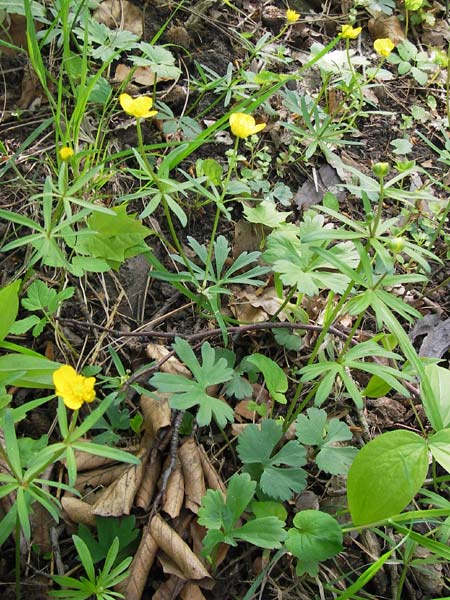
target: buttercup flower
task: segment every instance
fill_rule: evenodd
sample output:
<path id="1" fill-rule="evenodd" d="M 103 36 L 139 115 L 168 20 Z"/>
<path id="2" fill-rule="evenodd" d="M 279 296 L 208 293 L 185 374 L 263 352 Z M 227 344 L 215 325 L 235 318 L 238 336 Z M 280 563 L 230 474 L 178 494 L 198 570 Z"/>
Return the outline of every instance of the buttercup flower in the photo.
<path id="1" fill-rule="evenodd" d="M 354 28 L 351 24 L 347 24 L 342 26 L 341 31 L 341 37 L 345 39 L 356 39 L 362 30 L 362 27 L 358 27 Z"/>
<path id="2" fill-rule="evenodd" d="M 265 128 L 265 123 L 256 125 L 255 119 L 250 115 L 243 113 L 236 112 L 230 115 L 229 121 L 231 130 L 234 135 L 240 138 L 246 138 L 252 135 L 257 133 Z"/>
<path id="3" fill-rule="evenodd" d="M 68 161 L 74 154 L 74 150 L 68 146 L 64 146 L 59 149 L 59 155 L 62 161 Z"/>
<path id="4" fill-rule="evenodd" d="M 95 397 L 95 393 L 94 386 L 96 381 L 94 377 L 85 377 L 77 373 L 73 367 L 69 365 L 63 365 L 53 372 L 53 382 L 55 386 L 56 395 L 60 396 L 67 407 L 73 410 L 77 410 L 82 406 L 84 402 L 92 402 Z"/>
<path id="5" fill-rule="evenodd" d="M 288 24 L 292 24 L 296 23 L 299 19 L 300 18 L 300 14 L 296 12 L 297 11 L 291 9 L 287 9 L 286 14 L 286 20 Z"/>
<path id="6" fill-rule="evenodd" d="M 374 49 L 379 56 L 388 57 L 392 51 L 395 47 L 395 44 L 388 38 L 381 38 L 374 41 Z"/>
<path id="7" fill-rule="evenodd" d="M 153 102 L 152 98 L 145 96 L 141 96 L 136 98 L 132 98 L 129 94 L 124 93 L 119 96 L 119 101 L 124 111 L 128 114 L 136 118 L 148 118 L 156 115 L 158 111 L 154 110 L 149 110 L 153 107 Z"/>

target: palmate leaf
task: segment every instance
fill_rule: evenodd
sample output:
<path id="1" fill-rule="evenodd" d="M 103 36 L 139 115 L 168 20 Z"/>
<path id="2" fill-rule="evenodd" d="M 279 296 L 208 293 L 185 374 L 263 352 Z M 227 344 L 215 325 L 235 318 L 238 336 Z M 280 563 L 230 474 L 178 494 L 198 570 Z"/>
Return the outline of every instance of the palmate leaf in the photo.
<path id="1" fill-rule="evenodd" d="M 344 447 L 340 446 L 336 447 L 335 444 L 352 439 L 352 434 L 349 427 L 344 423 L 336 418 L 328 420 L 327 414 L 324 410 L 313 407 L 307 410 L 307 415 L 298 415 L 296 423 L 296 431 L 298 440 L 304 444 L 318 447 L 319 451 L 315 459 L 318 467 L 325 472 L 336 475 L 347 473 L 357 452 L 356 448 L 349 446 Z"/>
<path id="2" fill-rule="evenodd" d="M 197 359 L 193 351 L 185 340 L 177 338 L 173 346 L 178 356 L 194 375 L 192 380 L 182 376 L 168 373 L 157 373 L 150 380 L 150 384 L 162 392 L 171 394 L 169 401 L 171 408 L 185 410 L 198 405 L 197 421 L 200 426 L 208 425 L 214 417 L 219 426 L 224 427 L 228 421 L 232 421 L 234 416 L 233 410 L 222 400 L 208 395 L 206 390 L 209 386 L 230 381 L 234 375 L 234 370 L 228 366 L 225 358 L 217 358 L 215 351 L 207 342 L 202 345 L 202 365 Z"/>
<path id="3" fill-rule="evenodd" d="M 286 444 L 272 457 L 273 452 L 283 434 L 282 426 L 278 424 L 272 419 L 262 420 L 261 429 L 256 425 L 248 425 L 239 436 L 237 452 L 246 469 L 259 482 L 259 490 L 271 498 L 278 500 L 287 500 L 296 492 L 302 491 L 306 485 L 306 472 L 301 468 L 306 462 L 306 450 L 296 441 L 291 441 Z M 279 465 L 286 465 L 289 467 L 283 467 Z"/>
<path id="4" fill-rule="evenodd" d="M 256 518 L 239 527 L 235 527 L 239 519 L 253 499 L 256 487 L 256 482 L 252 481 L 247 473 L 236 474 L 230 479 L 226 499 L 219 490 L 208 490 L 202 501 L 202 505 L 198 513 L 198 522 L 209 530 L 203 541 L 203 549 L 202 554 L 214 560 L 214 552 L 220 543 L 226 543 L 233 546 L 237 545 L 236 540 L 243 540 L 263 548 L 279 548 L 286 535 L 283 521 L 275 516 L 265 516 Z"/>

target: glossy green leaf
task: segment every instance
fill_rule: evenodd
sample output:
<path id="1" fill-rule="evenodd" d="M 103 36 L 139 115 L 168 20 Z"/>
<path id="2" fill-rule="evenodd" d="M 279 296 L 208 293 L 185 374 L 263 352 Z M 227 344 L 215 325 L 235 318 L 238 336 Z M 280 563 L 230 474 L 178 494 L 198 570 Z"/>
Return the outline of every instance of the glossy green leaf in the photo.
<path id="1" fill-rule="evenodd" d="M 397 430 L 382 434 L 368 443 L 356 456 L 349 471 L 347 485 L 347 493 L 350 512 L 355 525 L 363 525 L 383 520 L 402 511 L 414 497 L 424 482 L 428 468 L 428 453 L 426 441 L 418 435 L 412 432 L 403 430 Z"/>

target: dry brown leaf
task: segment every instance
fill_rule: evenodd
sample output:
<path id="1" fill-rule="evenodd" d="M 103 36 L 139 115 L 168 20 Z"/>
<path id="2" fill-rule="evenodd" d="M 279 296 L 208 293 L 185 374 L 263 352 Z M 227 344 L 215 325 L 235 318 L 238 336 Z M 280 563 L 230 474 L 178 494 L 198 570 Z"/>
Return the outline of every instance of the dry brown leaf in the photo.
<path id="1" fill-rule="evenodd" d="M 114 79 L 114 83 L 121 83 L 126 80 L 148 87 L 153 85 L 154 83 L 158 83 L 162 81 L 167 81 L 173 78 L 159 76 L 153 72 L 149 66 L 133 68 L 129 67 L 123 63 L 119 63 L 116 68 Z"/>
<path id="2" fill-rule="evenodd" d="M 171 558 L 167 556 L 164 552 L 160 551 L 158 554 L 157 558 L 160 563 L 164 573 L 167 575 L 174 576 L 179 579 L 185 581 L 184 575 L 181 569 Z"/>
<path id="3" fill-rule="evenodd" d="M 171 374 L 182 375 L 191 379 L 192 376 L 189 370 L 174 356 L 172 356 L 160 366 L 160 371 Z M 165 358 L 171 351 L 164 346 L 159 344 L 149 343 L 146 348 L 146 352 L 148 357 L 154 360 L 159 361 Z"/>
<path id="4" fill-rule="evenodd" d="M 45 508 L 40 503 L 36 502 L 33 506 L 33 510 L 30 514 L 31 529 L 33 533 L 33 544 L 38 544 L 40 552 L 45 553 L 50 552 L 52 548 L 50 537 L 50 528 L 54 523 L 53 519 Z"/>
<path id="5" fill-rule="evenodd" d="M 246 423 L 233 423 L 231 426 L 231 431 L 233 436 L 239 436 L 242 432 L 246 428 L 248 424 Z"/>
<path id="6" fill-rule="evenodd" d="M 203 446 L 199 444 L 198 449 L 204 475 L 209 488 L 215 490 L 219 490 L 225 498 L 226 496 L 226 487 L 213 465 L 211 463 Z"/>
<path id="7" fill-rule="evenodd" d="M 98 22 L 102 23 L 111 29 L 121 29 L 129 31 L 141 37 L 143 33 L 143 15 L 141 9 L 128 0 L 104 0 L 94 12 L 94 17 Z"/>
<path id="8" fill-rule="evenodd" d="M 121 582 L 115 589 L 123 594 L 127 600 L 142 600 L 143 591 L 146 584 L 149 572 L 155 559 L 158 547 L 147 526 L 144 530 L 142 536 L 141 541 L 131 563 L 128 578 Z"/>
<path id="9" fill-rule="evenodd" d="M 197 585 L 188 582 L 183 588 L 180 594 L 180 598 L 183 600 L 206 600 L 206 599 L 201 590 Z"/>
<path id="10" fill-rule="evenodd" d="M 168 401 L 168 395 L 157 392 L 155 392 L 152 396 L 142 395 L 140 401 L 140 405 L 144 420 L 145 429 L 149 431 L 153 431 L 155 435 L 161 428 L 167 428 L 171 426 L 171 410 Z"/>
<path id="11" fill-rule="evenodd" d="M 249 223 L 248 221 L 240 220 L 235 223 L 234 230 L 234 235 L 232 255 L 234 259 L 238 258 L 242 253 L 246 251 L 248 252 L 259 251 L 267 233 L 263 225 Z"/>
<path id="12" fill-rule="evenodd" d="M 158 590 L 152 595 L 152 600 L 174 600 L 178 598 L 186 583 L 185 581 L 174 575 L 172 575 L 158 587 Z"/>
<path id="13" fill-rule="evenodd" d="M 173 518 L 177 517 L 180 513 L 184 498 L 185 486 L 180 460 L 177 459 L 175 468 L 170 475 L 167 482 L 165 498 L 163 506 L 163 511 L 168 514 Z M 164 471 L 167 468 L 169 459 L 164 467 Z"/>
<path id="14" fill-rule="evenodd" d="M 177 533 L 159 515 L 155 515 L 149 525 L 149 529 L 152 536 L 156 542 L 160 547 L 181 569 L 185 578 L 189 581 L 194 582 L 207 589 L 211 589 L 214 585 L 214 581 L 201 562 L 189 547 Z"/>
<path id="15" fill-rule="evenodd" d="M 406 37 L 401 24 L 397 16 L 393 15 L 388 17 L 384 16 L 369 19 L 368 24 L 368 30 L 373 40 L 384 38 L 389 38 L 396 46 L 407 38 Z"/>
<path id="16" fill-rule="evenodd" d="M 279 310 L 283 300 L 279 298 L 274 287 L 268 287 L 259 291 L 249 287 L 241 288 L 243 287 L 233 286 L 233 294 L 232 299 L 229 303 L 230 309 L 236 318 L 243 322 L 250 323 L 262 322 L 268 320 L 269 316 L 275 315 Z M 285 312 L 281 311 L 278 315 L 279 320 L 283 321 L 287 320 L 287 316 Z"/>
<path id="17" fill-rule="evenodd" d="M 101 469 L 96 469 L 91 471 L 87 471 L 77 475 L 75 487 L 77 490 L 82 491 L 87 487 L 93 487 L 101 486 L 105 487 L 109 485 L 123 474 L 123 472 L 129 467 L 125 464 L 121 464 L 119 465 L 114 465 Z"/>
<path id="18" fill-rule="evenodd" d="M 95 527 L 96 522 L 94 513 L 93 512 L 93 506 L 77 498 L 70 496 L 63 496 L 61 500 L 62 507 L 70 520 L 71 521 L 78 524 L 83 524 Z"/>
<path id="19" fill-rule="evenodd" d="M 2 26 L 0 36 L 0 40 L 26 50 L 28 46 L 27 37 L 26 17 L 22 15 L 10 13 L 2 14 Z M 20 52 L 6 46 L 1 46 L 1 55 L 14 56 Z M 43 24 L 38 21 L 34 21 L 34 26 L 36 32 L 42 29 Z"/>
<path id="20" fill-rule="evenodd" d="M 138 508 L 141 508 L 146 511 L 149 507 L 155 491 L 161 471 L 161 459 L 158 452 L 147 465 L 139 488 L 136 495 L 135 504 Z"/>
<path id="21" fill-rule="evenodd" d="M 94 514 L 104 516 L 114 516 L 116 517 L 130 514 L 131 509 L 137 491 L 141 483 L 144 465 L 146 461 L 145 455 L 141 457 L 142 462 L 138 465 L 130 465 L 122 475 L 108 487 L 99 499 L 95 503 L 93 507 Z"/>
<path id="22" fill-rule="evenodd" d="M 206 493 L 206 488 L 198 446 L 193 438 L 188 438 L 181 446 L 178 453 L 181 463 L 183 471 L 186 498 L 185 507 L 197 514 L 203 497 Z"/>
<path id="23" fill-rule="evenodd" d="M 242 421 L 242 418 L 252 422 L 259 419 L 259 416 L 257 412 L 248 408 L 249 400 L 252 400 L 259 405 L 265 405 L 268 409 L 271 401 L 269 393 L 266 387 L 256 383 L 251 384 L 253 390 L 251 398 L 240 401 L 235 407 L 234 412 L 238 421 Z"/>

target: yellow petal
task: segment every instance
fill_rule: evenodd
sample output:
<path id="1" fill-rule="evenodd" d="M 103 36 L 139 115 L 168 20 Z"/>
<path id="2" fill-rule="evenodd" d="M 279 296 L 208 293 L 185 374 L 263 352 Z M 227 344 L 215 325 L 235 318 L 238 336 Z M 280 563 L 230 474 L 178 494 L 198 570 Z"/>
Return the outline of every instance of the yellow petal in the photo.
<path id="1" fill-rule="evenodd" d="M 124 93 L 119 96 L 119 101 L 124 111 L 128 114 L 136 118 L 148 118 L 157 114 L 157 111 L 150 110 L 153 105 L 153 98 L 146 96 L 141 96 L 137 98 L 133 99 L 129 94 Z"/>
<path id="2" fill-rule="evenodd" d="M 256 125 L 255 119 L 250 115 L 243 113 L 232 113 L 229 119 L 230 127 L 233 134 L 237 137 L 244 139 L 260 131 L 265 128 L 265 124 L 260 124 Z"/>

